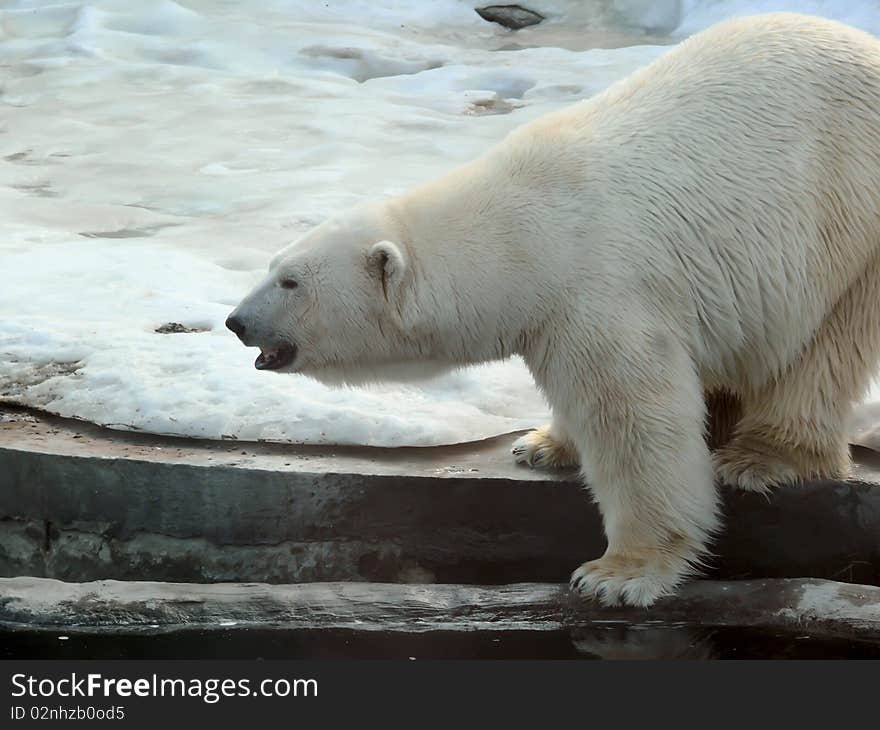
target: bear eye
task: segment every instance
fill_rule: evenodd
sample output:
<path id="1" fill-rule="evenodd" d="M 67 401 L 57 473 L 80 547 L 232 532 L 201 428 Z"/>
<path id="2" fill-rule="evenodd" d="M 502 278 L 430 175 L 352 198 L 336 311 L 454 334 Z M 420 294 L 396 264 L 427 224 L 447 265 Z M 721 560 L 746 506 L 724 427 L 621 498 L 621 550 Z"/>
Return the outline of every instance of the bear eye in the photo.
<path id="1" fill-rule="evenodd" d="M 296 289 L 298 286 L 298 282 L 292 279 L 284 279 L 280 281 L 280 286 L 285 289 Z"/>

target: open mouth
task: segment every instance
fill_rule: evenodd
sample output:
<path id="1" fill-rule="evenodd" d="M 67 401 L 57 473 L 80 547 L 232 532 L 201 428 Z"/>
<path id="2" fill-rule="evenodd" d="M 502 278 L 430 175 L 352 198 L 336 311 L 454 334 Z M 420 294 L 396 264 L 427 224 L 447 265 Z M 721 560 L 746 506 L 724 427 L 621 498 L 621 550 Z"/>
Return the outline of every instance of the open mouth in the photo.
<path id="1" fill-rule="evenodd" d="M 256 369 L 261 370 L 276 370 L 284 367 L 292 363 L 296 354 L 296 349 L 294 345 L 286 344 L 276 348 L 261 348 L 261 353 L 256 359 L 254 364 Z"/>

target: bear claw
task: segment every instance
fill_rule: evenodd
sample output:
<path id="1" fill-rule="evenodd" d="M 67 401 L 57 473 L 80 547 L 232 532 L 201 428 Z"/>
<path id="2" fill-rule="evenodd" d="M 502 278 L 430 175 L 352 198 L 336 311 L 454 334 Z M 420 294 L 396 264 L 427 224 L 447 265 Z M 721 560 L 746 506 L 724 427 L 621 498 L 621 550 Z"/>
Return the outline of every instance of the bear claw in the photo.
<path id="1" fill-rule="evenodd" d="M 548 428 L 544 427 L 530 432 L 519 438 L 513 445 L 511 451 L 516 463 L 524 464 L 533 468 L 563 468 L 577 465 L 577 457 L 572 446 L 568 444 L 556 441 L 550 434 Z"/>
<path id="2" fill-rule="evenodd" d="M 627 561 L 614 558 L 602 558 L 586 562 L 574 571 L 570 579 L 569 586 L 571 591 L 580 595 L 598 600 L 603 606 L 616 606 L 623 605 L 646 607 L 651 605 L 660 598 L 671 593 L 680 581 L 680 576 L 673 571 L 667 571 L 653 566 L 644 566 L 638 569 L 634 566 L 627 567 Z"/>

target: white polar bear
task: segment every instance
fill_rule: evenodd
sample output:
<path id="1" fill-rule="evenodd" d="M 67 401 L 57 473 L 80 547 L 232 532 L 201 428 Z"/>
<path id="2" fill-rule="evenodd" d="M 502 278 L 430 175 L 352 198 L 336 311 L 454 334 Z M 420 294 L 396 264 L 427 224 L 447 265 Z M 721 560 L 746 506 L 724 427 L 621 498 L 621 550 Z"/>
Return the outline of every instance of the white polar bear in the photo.
<path id="1" fill-rule="evenodd" d="M 815 476 L 842 475 L 848 468 L 846 424 L 853 402 L 862 396 L 880 354 L 880 41 L 836 22 L 791 14 L 773 14 L 727 21 L 682 43 L 662 58 L 595 97 L 522 126 L 482 157 L 406 194 L 353 211 L 319 227 L 274 257 L 267 277 L 234 311 L 227 323 L 248 346 L 260 346 L 257 368 L 297 372 L 335 383 L 400 378 L 521 354 L 553 409 L 553 424 L 519 440 L 514 452 L 521 461 L 548 466 L 578 462 L 603 515 L 608 544 L 605 555 L 576 569 L 571 585 L 608 603 L 651 604 L 699 566 L 720 520 L 713 477 L 749 491 Z"/>

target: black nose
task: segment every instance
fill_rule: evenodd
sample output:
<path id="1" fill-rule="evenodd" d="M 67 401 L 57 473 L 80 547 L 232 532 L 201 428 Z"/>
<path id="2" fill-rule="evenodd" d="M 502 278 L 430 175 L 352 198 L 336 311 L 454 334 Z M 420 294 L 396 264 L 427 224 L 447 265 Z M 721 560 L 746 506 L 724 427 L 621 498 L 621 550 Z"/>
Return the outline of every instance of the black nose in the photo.
<path id="1" fill-rule="evenodd" d="M 230 316 L 225 323 L 227 328 L 237 335 L 239 338 L 243 337 L 246 330 L 245 326 L 240 320 L 233 316 Z"/>

